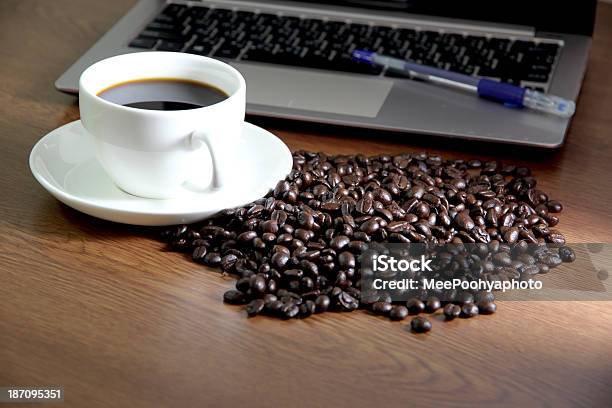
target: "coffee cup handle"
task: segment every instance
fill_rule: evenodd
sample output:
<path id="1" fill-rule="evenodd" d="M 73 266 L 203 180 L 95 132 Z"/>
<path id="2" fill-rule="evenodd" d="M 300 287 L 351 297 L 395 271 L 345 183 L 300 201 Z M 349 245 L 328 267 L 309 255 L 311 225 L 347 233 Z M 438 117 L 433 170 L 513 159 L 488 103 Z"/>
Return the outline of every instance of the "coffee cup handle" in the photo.
<path id="1" fill-rule="evenodd" d="M 195 150 L 202 148 L 204 144 L 208 150 L 212 161 L 212 181 L 211 186 L 216 189 L 223 187 L 226 183 L 227 176 L 222 167 L 222 163 L 227 162 L 224 158 L 225 153 L 219 145 L 215 143 L 209 135 L 205 132 L 196 130 L 191 133 L 190 138 L 190 146 Z"/>

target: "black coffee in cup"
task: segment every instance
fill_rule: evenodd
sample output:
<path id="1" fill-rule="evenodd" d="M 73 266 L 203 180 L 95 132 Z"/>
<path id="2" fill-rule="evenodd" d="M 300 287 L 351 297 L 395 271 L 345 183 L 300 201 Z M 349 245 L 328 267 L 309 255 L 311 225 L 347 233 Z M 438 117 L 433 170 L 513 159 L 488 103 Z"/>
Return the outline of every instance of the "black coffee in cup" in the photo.
<path id="1" fill-rule="evenodd" d="M 195 109 L 215 104 L 230 97 L 224 91 L 212 85 L 196 81 L 173 78 L 153 78 L 151 79 L 141 79 L 124 82 L 113 85 L 97 93 L 99 97 L 115 104 L 141 109 L 170 111 Z"/>

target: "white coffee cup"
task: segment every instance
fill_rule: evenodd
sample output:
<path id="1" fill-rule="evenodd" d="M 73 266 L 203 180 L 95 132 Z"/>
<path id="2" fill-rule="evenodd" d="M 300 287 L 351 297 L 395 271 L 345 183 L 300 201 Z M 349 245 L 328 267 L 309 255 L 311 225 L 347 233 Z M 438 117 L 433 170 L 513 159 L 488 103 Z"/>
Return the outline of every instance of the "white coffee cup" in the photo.
<path id="1" fill-rule="evenodd" d="M 82 73 L 79 84 L 79 104 L 82 123 L 95 142 L 98 159 L 104 169 L 117 186 L 126 192 L 140 197 L 164 199 L 177 197 L 184 189 L 184 184 L 204 168 L 209 167 L 211 163 L 202 163 L 201 147 L 209 150 L 213 168 L 212 187 L 219 188 L 234 182 L 236 162 L 241 159 L 232 156 L 233 145 L 238 142 L 244 123 L 246 96 L 245 80 L 236 69 L 220 61 L 197 55 L 167 52 L 142 52 L 112 57 L 93 64 Z M 151 78 L 175 78 L 201 82 L 215 86 L 229 95 L 227 99 L 212 105 L 194 109 L 170 111 L 140 109 L 119 105 L 103 99 L 97 95 L 104 89 L 123 82 Z"/>

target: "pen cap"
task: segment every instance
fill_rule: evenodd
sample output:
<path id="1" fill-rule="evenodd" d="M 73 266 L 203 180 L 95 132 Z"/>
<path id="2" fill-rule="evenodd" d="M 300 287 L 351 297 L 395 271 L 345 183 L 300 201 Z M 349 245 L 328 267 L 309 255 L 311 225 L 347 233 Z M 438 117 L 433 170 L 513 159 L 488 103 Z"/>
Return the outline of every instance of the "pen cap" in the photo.
<path id="1" fill-rule="evenodd" d="M 557 96 L 545 94 L 536 91 L 526 90 L 524 101 L 524 106 L 537 110 L 563 117 L 571 117 L 575 112 L 576 107 L 575 102 Z"/>

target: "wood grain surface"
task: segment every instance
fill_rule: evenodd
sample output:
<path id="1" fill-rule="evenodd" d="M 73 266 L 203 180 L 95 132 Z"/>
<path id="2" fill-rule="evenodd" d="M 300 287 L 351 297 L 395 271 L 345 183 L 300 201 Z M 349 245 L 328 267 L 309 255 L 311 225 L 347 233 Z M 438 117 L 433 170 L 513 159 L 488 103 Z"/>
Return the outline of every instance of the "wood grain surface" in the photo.
<path id="1" fill-rule="evenodd" d="M 329 407 L 369 406 L 544 406 L 612 406 L 612 302 L 500 302 L 497 315 L 444 323 L 436 319 L 432 333 L 417 336 L 409 333 L 406 322 L 395 323 L 363 313 L 328 314 L 303 321 L 281 321 L 265 318 L 247 319 L 243 310 L 221 303 L 222 294 L 234 281 L 192 263 L 182 255 L 166 252 L 147 230 L 105 222 L 78 213 L 57 202 L 32 178 L 26 161 L 31 147 L 45 133 L 78 117 L 77 99 L 54 90 L 53 81 L 133 4 L 133 0 L 1 0 L 0 11 L 0 386 L 64 386 L 66 407 L 324 406 Z M 250 118 L 279 135 L 293 149 L 323 150 L 330 153 L 389 153 L 425 150 L 459 158 L 477 156 L 531 165 L 543 189 L 566 204 L 560 227 L 571 242 L 611 242 L 612 109 L 612 6 L 601 4 L 588 73 L 567 143 L 561 150 L 546 152 L 456 141 L 267 121 Z"/>

